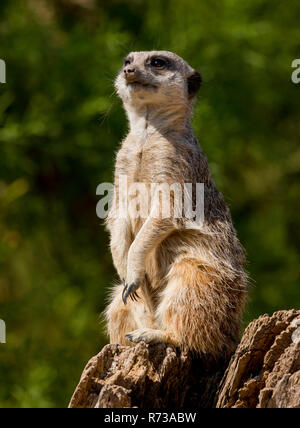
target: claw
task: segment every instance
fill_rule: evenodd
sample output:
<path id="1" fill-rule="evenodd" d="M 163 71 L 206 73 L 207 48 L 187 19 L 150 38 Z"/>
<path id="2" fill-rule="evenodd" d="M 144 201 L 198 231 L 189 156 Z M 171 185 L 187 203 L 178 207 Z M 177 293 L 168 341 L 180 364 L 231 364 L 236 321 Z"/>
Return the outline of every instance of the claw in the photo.
<path id="1" fill-rule="evenodd" d="M 128 338 L 131 342 L 133 338 L 131 334 L 126 334 L 125 337 Z"/>
<path id="2" fill-rule="evenodd" d="M 137 289 L 137 284 L 135 283 L 133 283 L 128 286 L 129 285 L 125 285 L 125 286 L 122 293 L 122 299 L 125 305 L 127 300 L 127 299 L 129 296 L 133 299 L 137 299 L 138 297 L 137 293 L 135 291 L 136 287 Z"/>
<path id="3" fill-rule="evenodd" d="M 122 299 L 124 303 L 125 305 L 126 303 L 126 299 L 124 299 L 125 292 L 127 291 L 127 285 L 125 281 L 125 278 L 122 278 L 122 283 L 124 287 L 122 293 Z"/>
<path id="4" fill-rule="evenodd" d="M 138 294 L 136 292 L 132 292 L 130 295 L 130 297 L 132 301 L 136 301 L 137 302 L 139 298 Z"/>
<path id="5" fill-rule="evenodd" d="M 126 304 L 127 296 L 125 298 L 125 293 L 127 292 L 127 288 L 128 288 L 126 284 L 125 284 L 122 294 L 122 299 L 124 303 L 125 304 Z"/>

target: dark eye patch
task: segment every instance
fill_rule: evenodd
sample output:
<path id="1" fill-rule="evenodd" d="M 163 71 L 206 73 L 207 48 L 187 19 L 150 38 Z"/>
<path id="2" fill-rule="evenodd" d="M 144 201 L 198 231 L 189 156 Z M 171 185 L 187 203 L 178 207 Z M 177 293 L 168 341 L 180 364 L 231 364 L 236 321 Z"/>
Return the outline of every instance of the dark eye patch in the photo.
<path id="1" fill-rule="evenodd" d="M 154 57 L 150 59 L 150 65 L 155 68 L 160 69 L 170 68 L 169 67 L 170 63 L 168 59 L 161 57 Z"/>

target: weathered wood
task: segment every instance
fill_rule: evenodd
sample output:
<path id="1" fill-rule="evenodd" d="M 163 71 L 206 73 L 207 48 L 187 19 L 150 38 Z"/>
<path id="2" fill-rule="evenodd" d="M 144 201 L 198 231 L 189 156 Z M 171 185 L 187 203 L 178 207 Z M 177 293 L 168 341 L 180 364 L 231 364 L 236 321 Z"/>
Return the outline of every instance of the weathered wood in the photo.
<path id="1" fill-rule="evenodd" d="M 223 378 L 218 395 L 217 407 L 242 408 L 296 408 L 300 407 L 300 311 L 291 310 L 275 312 L 273 316 L 263 315 L 248 326 Z"/>
<path id="2" fill-rule="evenodd" d="M 134 347 L 115 345 L 108 345 L 96 356 L 90 360 L 73 395 L 69 407 L 74 408 L 113 408 L 130 407 L 147 408 L 188 408 L 230 407 L 241 408 L 266 407 L 300 407 L 300 311 L 277 311 L 273 316 L 263 315 L 248 326 L 236 351 L 229 362 L 224 358 L 217 361 L 210 359 L 197 357 L 185 352 L 181 352 L 173 347 L 160 344 L 151 346 L 141 343 Z"/>

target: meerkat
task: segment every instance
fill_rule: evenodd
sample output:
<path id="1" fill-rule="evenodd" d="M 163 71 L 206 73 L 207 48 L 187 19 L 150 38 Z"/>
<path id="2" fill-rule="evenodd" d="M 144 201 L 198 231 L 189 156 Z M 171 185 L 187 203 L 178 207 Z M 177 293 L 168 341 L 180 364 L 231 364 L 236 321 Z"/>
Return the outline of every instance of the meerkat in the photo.
<path id="1" fill-rule="evenodd" d="M 152 51 L 148 52 L 133 52 L 128 55 L 115 81 L 115 88 L 122 101 L 129 121 L 130 129 L 116 156 L 115 183 L 117 188 L 119 176 L 126 176 L 128 186 L 132 183 L 145 183 L 148 187 L 152 183 L 204 183 L 204 220 L 201 226 L 190 227 L 190 219 L 158 216 L 139 217 L 131 215 L 129 208 L 122 217 L 116 213 L 120 202 L 115 195 L 107 220 L 107 227 L 110 233 L 110 246 L 114 264 L 121 282 L 113 288 L 105 314 L 111 343 L 130 345 L 143 341 L 147 343 L 166 343 L 184 349 L 216 357 L 234 350 L 238 341 L 242 315 L 247 293 L 247 276 L 244 269 L 245 255 L 234 228 L 229 211 L 211 176 L 206 157 L 193 133 L 190 122 L 197 93 L 201 85 L 201 75 L 180 57 L 169 51 Z"/>

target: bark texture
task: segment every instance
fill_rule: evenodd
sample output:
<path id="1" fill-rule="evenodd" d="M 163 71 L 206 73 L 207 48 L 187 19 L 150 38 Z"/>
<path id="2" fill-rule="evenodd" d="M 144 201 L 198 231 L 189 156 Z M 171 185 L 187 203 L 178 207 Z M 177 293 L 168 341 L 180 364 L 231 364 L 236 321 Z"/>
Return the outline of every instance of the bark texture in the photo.
<path id="1" fill-rule="evenodd" d="M 300 311 L 291 310 L 275 312 L 273 316 L 263 315 L 248 326 L 238 347 L 230 362 L 229 366 L 221 383 L 218 396 L 217 407 L 242 408 L 300 408 Z"/>
<path id="2" fill-rule="evenodd" d="M 264 315 L 249 324 L 240 343 L 230 361 L 225 358 L 215 361 L 211 359 L 198 357 L 189 353 L 181 352 L 173 347 L 160 344 L 151 346 L 141 343 L 134 347 L 115 345 L 106 345 L 100 353 L 89 361 L 71 400 L 69 407 L 74 408 L 184 408 L 208 408 L 212 407 L 225 408 L 300 408 L 300 311 L 292 310 L 276 312 L 272 316 Z"/>

